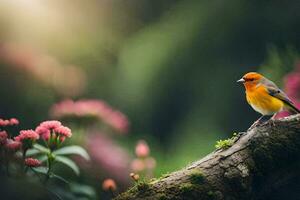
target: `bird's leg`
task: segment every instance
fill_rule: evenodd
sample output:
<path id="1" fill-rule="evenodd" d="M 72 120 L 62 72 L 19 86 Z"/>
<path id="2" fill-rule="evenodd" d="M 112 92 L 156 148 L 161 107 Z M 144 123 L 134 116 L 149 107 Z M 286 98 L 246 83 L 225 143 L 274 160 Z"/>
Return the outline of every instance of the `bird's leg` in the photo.
<path id="1" fill-rule="evenodd" d="M 277 113 L 275 113 L 269 120 L 274 127 L 275 125 L 275 118 Z"/>
<path id="2" fill-rule="evenodd" d="M 248 130 L 252 129 L 253 128 L 259 124 L 260 124 L 262 120 L 265 116 L 263 114 L 261 117 L 252 124 Z"/>

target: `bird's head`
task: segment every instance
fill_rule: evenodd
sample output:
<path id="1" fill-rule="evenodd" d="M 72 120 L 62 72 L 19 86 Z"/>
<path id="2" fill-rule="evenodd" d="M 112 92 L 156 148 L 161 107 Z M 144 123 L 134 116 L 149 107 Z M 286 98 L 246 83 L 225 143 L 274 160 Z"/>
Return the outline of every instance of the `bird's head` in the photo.
<path id="1" fill-rule="evenodd" d="M 254 72 L 250 72 L 246 74 L 243 77 L 237 81 L 238 82 L 243 83 L 246 88 L 250 88 L 255 86 L 260 83 L 260 81 L 264 78 L 261 74 Z"/>

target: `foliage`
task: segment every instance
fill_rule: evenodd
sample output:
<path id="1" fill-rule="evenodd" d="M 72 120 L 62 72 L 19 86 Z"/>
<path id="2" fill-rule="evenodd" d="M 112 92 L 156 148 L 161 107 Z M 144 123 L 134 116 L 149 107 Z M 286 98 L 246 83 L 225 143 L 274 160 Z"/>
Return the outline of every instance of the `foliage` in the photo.
<path id="1" fill-rule="evenodd" d="M 79 146 L 74 145 L 70 146 L 62 146 L 66 139 L 72 136 L 71 130 L 63 125 L 58 121 L 46 121 L 41 123 L 35 130 L 22 130 L 19 135 L 11 139 L 11 135 L 7 130 L 8 126 L 17 125 L 19 122 L 15 124 L 8 123 L 12 120 L 0 119 L 0 129 L 1 127 L 0 136 L 0 151 L 2 156 L 0 159 L 1 168 L 0 169 L 2 173 L 11 178 L 19 178 L 20 174 L 25 178 L 32 180 L 36 177 L 38 181 L 47 187 L 50 179 L 54 179 L 68 185 L 69 183 L 66 179 L 54 171 L 53 166 L 60 163 L 73 170 L 76 175 L 80 174 L 79 168 L 75 162 L 66 156 L 73 155 L 80 156 L 86 160 L 90 159 L 86 150 Z"/>
<path id="2" fill-rule="evenodd" d="M 224 140 L 221 140 L 217 141 L 216 145 L 215 146 L 216 149 L 225 149 L 229 148 L 233 145 L 237 138 L 237 136 L 235 132 L 232 137 Z"/>

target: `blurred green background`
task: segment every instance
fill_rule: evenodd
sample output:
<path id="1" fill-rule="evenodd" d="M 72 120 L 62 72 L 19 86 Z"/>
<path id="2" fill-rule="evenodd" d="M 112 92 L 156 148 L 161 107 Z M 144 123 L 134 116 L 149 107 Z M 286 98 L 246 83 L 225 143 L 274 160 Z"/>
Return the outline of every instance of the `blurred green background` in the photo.
<path id="1" fill-rule="evenodd" d="M 267 1 L 252 0 L 213 1 L 197 0 L 78 0 L 3 0 L 0 4 L 0 39 L 2 47 L 13 44 L 16 51 L 31 52 L 49 56 L 40 65 L 46 64 L 50 68 L 54 65 L 62 68 L 71 66 L 76 69 L 74 73 L 64 72 L 51 72 L 49 76 L 42 76 L 38 73 L 33 74 L 30 70 L 11 64 L 2 53 L 0 68 L 0 117 L 19 117 L 22 128 L 33 128 L 41 121 L 49 118 L 48 111 L 53 104 L 65 98 L 80 99 L 85 98 L 102 99 L 128 116 L 131 126 L 128 134 L 114 137 L 118 144 L 126 148 L 130 155 L 134 155 L 134 145 L 138 139 L 146 139 L 151 149 L 151 155 L 157 160 L 156 176 L 180 168 L 212 151 L 217 140 L 229 137 L 233 132 L 244 131 L 260 116 L 247 105 L 244 95 L 244 88 L 235 82 L 246 72 L 260 70 L 280 85 L 284 74 L 290 71 L 299 55 L 300 45 L 300 2 L 296 0 L 285 2 L 277 0 Z"/>

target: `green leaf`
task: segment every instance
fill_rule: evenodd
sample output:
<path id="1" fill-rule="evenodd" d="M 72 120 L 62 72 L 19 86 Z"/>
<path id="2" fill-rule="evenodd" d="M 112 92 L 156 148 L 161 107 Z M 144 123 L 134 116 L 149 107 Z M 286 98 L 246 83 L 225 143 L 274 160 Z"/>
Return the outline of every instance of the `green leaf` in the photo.
<path id="1" fill-rule="evenodd" d="M 36 155 L 42 153 L 40 150 L 36 149 L 30 149 L 26 151 L 26 156 L 30 156 L 30 157 L 34 155 Z"/>
<path id="2" fill-rule="evenodd" d="M 38 156 L 37 159 L 43 163 L 44 162 L 49 158 L 45 155 L 40 155 L 42 156 Z"/>
<path id="3" fill-rule="evenodd" d="M 48 171 L 48 168 L 46 167 L 37 167 L 35 168 L 31 168 L 34 172 L 46 175 Z"/>
<path id="4" fill-rule="evenodd" d="M 79 155 L 87 160 L 90 160 L 90 156 L 88 154 L 85 149 L 79 146 L 73 145 L 74 146 L 69 146 L 61 148 L 53 152 L 54 155 L 68 155 L 72 154 Z"/>
<path id="5" fill-rule="evenodd" d="M 41 145 L 36 143 L 36 144 L 33 145 L 34 149 L 40 150 L 39 151 L 47 154 L 50 153 L 50 150 L 47 148 Z"/>
<path id="6" fill-rule="evenodd" d="M 88 197 L 88 199 L 97 199 L 96 191 L 95 191 L 93 187 L 86 185 L 75 183 L 71 183 L 70 186 L 70 190 L 77 195 L 80 195 Z"/>
<path id="7" fill-rule="evenodd" d="M 69 182 L 65 179 L 62 177 L 56 174 L 52 173 L 51 172 L 50 178 L 55 178 L 67 184 L 69 184 Z"/>
<path id="8" fill-rule="evenodd" d="M 70 168 L 74 171 L 76 175 L 79 175 L 80 173 L 79 169 L 75 162 L 68 158 L 69 157 L 61 156 L 56 156 L 55 161 L 59 162 L 63 164 L 64 164 Z"/>

